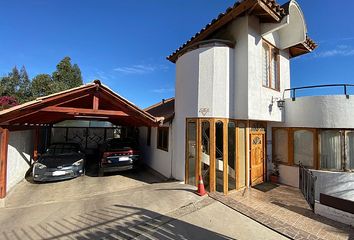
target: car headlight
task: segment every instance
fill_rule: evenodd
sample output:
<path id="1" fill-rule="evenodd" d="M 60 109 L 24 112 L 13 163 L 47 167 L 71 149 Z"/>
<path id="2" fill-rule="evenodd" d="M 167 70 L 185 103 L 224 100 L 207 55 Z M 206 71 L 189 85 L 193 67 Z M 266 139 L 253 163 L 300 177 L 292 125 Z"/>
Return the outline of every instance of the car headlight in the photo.
<path id="1" fill-rule="evenodd" d="M 42 169 L 46 168 L 46 165 L 42 164 L 38 162 L 34 164 L 34 167 L 40 169 Z"/>
<path id="2" fill-rule="evenodd" d="M 80 160 L 79 160 L 72 164 L 73 165 L 75 166 L 79 166 L 83 164 L 84 160 L 82 159 Z"/>

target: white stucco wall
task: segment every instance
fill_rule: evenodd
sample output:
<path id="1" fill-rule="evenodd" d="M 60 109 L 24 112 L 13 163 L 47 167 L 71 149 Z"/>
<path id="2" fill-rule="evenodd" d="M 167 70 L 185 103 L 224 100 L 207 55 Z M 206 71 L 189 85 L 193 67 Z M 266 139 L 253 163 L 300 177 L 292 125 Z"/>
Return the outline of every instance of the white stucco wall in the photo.
<path id="1" fill-rule="evenodd" d="M 279 172 L 280 174 L 279 179 L 280 183 L 295 187 L 299 187 L 299 168 L 296 166 L 289 166 L 280 164 L 279 167 Z"/>
<path id="2" fill-rule="evenodd" d="M 230 90 L 230 86 L 233 70 L 232 64 L 233 62 L 233 50 L 225 46 L 205 46 L 185 54 L 179 58 L 176 64 L 176 89 L 175 112 L 174 127 L 173 131 L 174 139 L 173 150 L 174 148 L 173 159 L 173 177 L 180 180 L 184 180 L 185 162 L 184 154 L 185 152 L 185 126 L 186 118 L 201 117 L 215 117 L 228 118 L 230 113 L 230 98 L 236 96 Z M 201 111 L 204 108 L 205 112 Z"/>
<path id="3" fill-rule="evenodd" d="M 173 177 L 179 180 L 184 180 L 185 168 L 185 123 L 187 117 L 198 117 L 198 95 L 199 63 L 199 52 L 206 50 L 200 49 L 191 52 L 187 53 L 179 58 L 176 63 L 176 73 L 175 96 L 175 115 L 173 125 L 173 150 L 172 173 Z"/>
<path id="4" fill-rule="evenodd" d="M 277 102 L 282 96 L 283 89 L 290 87 L 290 74 L 289 57 L 287 51 L 280 51 L 280 92 L 262 86 L 262 48 L 261 25 L 256 17 L 244 16 L 238 18 L 230 24 L 226 28 L 218 37 L 234 41 L 237 45 L 232 49 L 225 46 L 204 46 L 186 53 L 178 58 L 176 65 L 176 86 L 175 117 L 173 167 L 173 176 L 178 179 L 184 179 L 185 151 L 185 128 L 186 118 L 199 117 L 223 117 L 227 118 L 272 121 L 282 121 L 281 111 L 277 106 Z M 279 37 L 276 33 L 269 33 L 267 38 L 277 46 L 281 43 Z M 207 110 L 202 115 L 201 109 Z"/>
<path id="5" fill-rule="evenodd" d="M 231 73 L 233 74 L 233 78 L 231 78 L 230 87 L 230 118 L 239 119 L 247 119 L 248 117 L 248 70 L 248 17 L 244 16 L 236 19 L 229 27 L 227 31 L 236 44 L 233 50 L 233 61 L 230 62 L 233 64 L 233 69 L 231 69 Z"/>
<path id="6" fill-rule="evenodd" d="M 7 191 L 9 191 L 19 182 L 23 180 L 28 169 L 29 169 L 32 158 L 33 152 L 33 130 L 27 130 L 25 131 L 18 131 L 10 132 L 9 139 L 8 150 L 7 173 Z"/>
<path id="7" fill-rule="evenodd" d="M 198 117 L 229 117 L 229 87 L 231 74 L 230 73 L 230 60 L 232 53 L 232 49 L 224 46 L 216 46 L 214 47 L 204 47 L 190 53 L 197 56 L 199 64 L 199 71 L 198 78 L 194 80 L 198 82 Z M 203 114 L 200 110 L 202 109 L 207 109 L 209 110 Z"/>
<path id="8" fill-rule="evenodd" d="M 284 89 L 289 88 L 290 86 L 290 74 L 289 55 L 287 51 L 280 51 L 280 92 L 269 88 L 263 87 L 262 78 L 262 54 L 263 42 L 261 34 L 261 25 L 258 18 L 250 15 L 248 23 L 249 28 L 248 29 L 248 119 L 271 121 L 282 121 L 282 116 L 281 111 L 277 106 L 276 99 L 282 99 Z M 278 48 L 281 41 L 276 32 L 267 35 L 265 38 Z"/>
<path id="9" fill-rule="evenodd" d="M 293 101 L 290 99 L 286 99 L 284 111 L 284 116 L 285 120 L 284 124 L 280 124 L 281 126 L 302 127 L 325 128 L 354 128 L 354 113 L 353 109 L 354 103 L 354 96 L 350 96 L 348 100 L 345 95 L 330 95 L 326 96 L 320 96 L 300 97 Z"/>
<path id="10" fill-rule="evenodd" d="M 147 146 L 148 127 L 141 127 L 139 130 L 139 142 L 141 149 L 143 153 L 143 159 L 144 163 L 167 178 L 171 178 L 171 164 L 173 148 L 172 127 L 169 128 L 169 143 L 168 152 L 157 148 L 157 128 L 155 127 L 151 128 L 151 135 L 150 146 Z"/>
<path id="11" fill-rule="evenodd" d="M 354 214 L 353 214 L 346 212 L 330 207 L 323 205 L 318 202 L 315 202 L 315 206 L 314 210 L 316 214 L 320 215 L 325 217 L 354 227 Z"/>
<path id="12" fill-rule="evenodd" d="M 315 185 L 315 199 L 319 202 L 320 194 L 321 193 L 348 200 L 354 201 L 354 173 L 344 172 L 333 172 L 316 170 L 312 170 L 313 173 L 317 178 Z"/>

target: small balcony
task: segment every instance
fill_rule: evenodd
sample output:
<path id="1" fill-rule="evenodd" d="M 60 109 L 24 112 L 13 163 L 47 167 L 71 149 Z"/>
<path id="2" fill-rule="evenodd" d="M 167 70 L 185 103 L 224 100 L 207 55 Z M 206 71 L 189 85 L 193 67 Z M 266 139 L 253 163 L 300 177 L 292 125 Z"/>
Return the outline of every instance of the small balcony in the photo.
<path id="1" fill-rule="evenodd" d="M 283 100 L 278 102 L 278 106 L 282 106 L 284 123 L 290 127 L 328 128 L 353 129 L 354 127 L 354 84 L 329 84 L 325 85 L 322 85 L 299 87 L 284 90 Z"/>

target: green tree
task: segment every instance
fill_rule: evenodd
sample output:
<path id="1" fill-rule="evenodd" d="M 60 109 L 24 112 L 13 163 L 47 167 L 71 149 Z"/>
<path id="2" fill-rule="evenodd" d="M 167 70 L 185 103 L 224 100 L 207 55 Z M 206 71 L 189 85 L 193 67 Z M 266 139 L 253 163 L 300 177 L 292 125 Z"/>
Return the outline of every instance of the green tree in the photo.
<path id="1" fill-rule="evenodd" d="M 52 88 L 53 82 L 50 75 L 48 74 L 40 74 L 33 78 L 31 86 L 31 91 L 32 95 L 34 98 L 48 95 L 54 92 Z"/>
<path id="2" fill-rule="evenodd" d="M 72 65 L 71 63 L 71 59 L 70 57 L 66 57 L 60 61 L 56 67 L 56 71 L 54 71 L 52 75 L 53 83 L 53 90 L 57 91 L 61 91 L 65 90 L 82 85 L 83 84 L 82 79 L 81 72 L 77 64 Z"/>
<path id="3" fill-rule="evenodd" d="M 17 93 L 19 89 L 20 78 L 20 74 L 16 66 L 12 69 L 12 70 L 8 75 L 0 79 L 1 92 L 1 96 L 11 96 L 16 98 L 17 99 L 18 98 Z"/>
<path id="4" fill-rule="evenodd" d="M 20 103 L 28 101 L 32 99 L 31 82 L 24 66 L 22 66 L 22 67 L 19 74 L 19 83 L 17 96 Z"/>
<path id="5" fill-rule="evenodd" d="M 73 64 L 72 71 L 73 69 L 73 78 L 72 83 L 73 87 L 76 87 L 82 85 L 83 83 L 81 72 L 81 71 L 78 65 L 77 64 Z"/>

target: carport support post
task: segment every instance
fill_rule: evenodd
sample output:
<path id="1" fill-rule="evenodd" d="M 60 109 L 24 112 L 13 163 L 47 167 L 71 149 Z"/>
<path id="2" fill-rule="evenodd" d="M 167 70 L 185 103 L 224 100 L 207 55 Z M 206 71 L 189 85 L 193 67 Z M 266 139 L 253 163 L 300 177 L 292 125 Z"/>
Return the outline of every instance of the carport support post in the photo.
<path id="1" fill-rule="evenodd" d="M 34 138 L 34 143 L 33 156 L 33 160 L 36 162 L 38 159 L 38 148 L 40 135 L 39 128 L 37 128 L 35 129 Z"/>
<path id="2" fill-rule="evenodd" d="M 7 160 L 8 144 L 9 134 L 9 130 L 7 129 L 0 128 L 0 135 L 1 133 L 0 142 L 0 199 L 5 198 L 6 194 L 6 188 L 7 170 Z"/>

